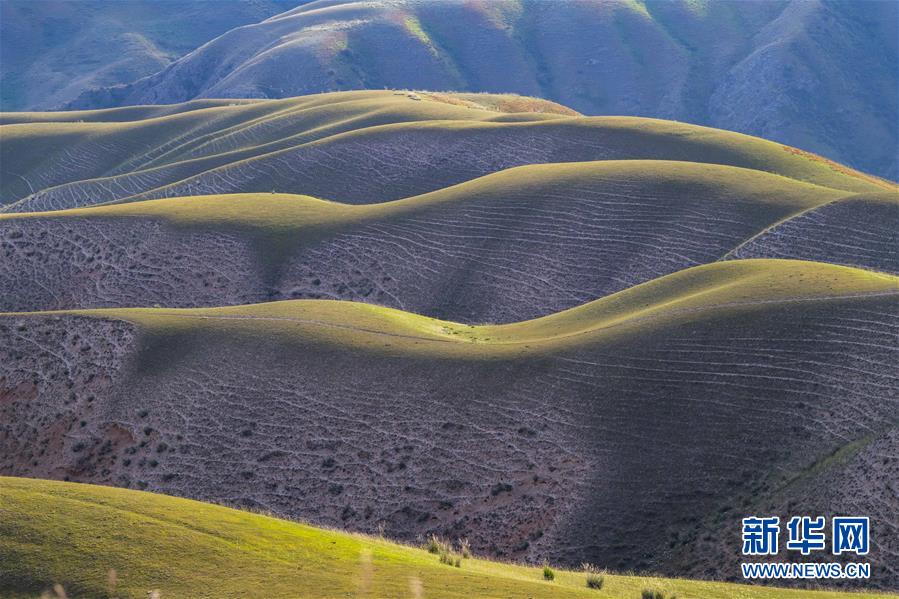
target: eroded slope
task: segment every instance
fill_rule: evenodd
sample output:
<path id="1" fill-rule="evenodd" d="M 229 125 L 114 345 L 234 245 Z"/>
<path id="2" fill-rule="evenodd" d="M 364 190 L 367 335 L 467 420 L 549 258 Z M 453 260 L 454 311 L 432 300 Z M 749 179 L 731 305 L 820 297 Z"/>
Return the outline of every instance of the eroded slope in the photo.
<path id="1" fill-rule="evenodd" d="M 886 272 L 899 273 L 899 193 L 882 193 L 851 196 L 808 210 L 767 229 L 732 251 L 728 257 L 735 259 L 758 258 L 787 258 L 819 261 L 854 266 Z"/>
<path id="2" fill-rule="evenodd" d="M 508 322 L 540 316 L 571 307 L 681 269 L 715 261 L 777 222 L 841 196 L 842 192 L 760 172 L 725 166 L 663 161 L 606 161 L 519 167 L 422 196 L 375 205 L 347 206 L 304 197 L 266 194 L 196 197 L 138 202 L 62 212 L 0 216 L 0 298 L 0 310 L 20 311 L 118 306 L 215 306 L 294 298 L 324 298 L 363 301 L 465 322 Z"/>
<path id="3" fill-rule="evenodd" d="M 703 560 L 705 546 L 731 531 L 721 523 L 746 505 L 787 494 L 793 512 L 821 505 L 783 486 L 845 445 L 896 425 L 897 278 L 854 269 L 793 261 L 735 261 L 688 270 L 575 309 L 527 323 L 477 328 L 361 304 L 305 301 L 205 310 L 117 310 L 2 316 L 2 472 L 127 486 L 255 507 L 354 529 L 373 530 L 383 521 L 392 536 L 409 540 L 427 532 L 470 537 L 478 551 L 508 557 L 576 562 L 588 560 L 614 567 L 670 571 L 691 558 L 706 576 L 733 576 L 719 561 Z M 873 583 L 894 588 L 897 581 L 879 561 L 895 552 L 894 537 L 875 535 Z M 842 512 L 868 493 L 833 494 L 827 507 Z M 887 503 L 871 516 L 876 520 L 896 513 L 895 498 L 886 494 Z"/>

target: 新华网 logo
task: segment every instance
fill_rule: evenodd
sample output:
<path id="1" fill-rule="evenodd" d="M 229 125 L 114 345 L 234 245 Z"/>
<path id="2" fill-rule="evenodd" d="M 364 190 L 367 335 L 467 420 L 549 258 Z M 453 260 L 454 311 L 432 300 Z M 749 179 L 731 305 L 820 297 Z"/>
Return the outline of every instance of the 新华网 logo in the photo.
<path id="1" fill-rule="evenodd" d="M 838 563 L 832 562 L 810 563 L 741 563 L 744 578 L 870 578 L 870 563 Z M 832 555 L 854 554 L 858 556 L 868 555 L 870 548 L 870 521 L 868 517 L 840 516 L 831 518 L 830 551 Z M 750 516 L 742 519 L 742 555 L 747 556 L 770 556 L 778 554 L 781 531 L 781 522 L 778 516 Z M 793 516 L 786 523 L 786 550 L 808 556 L 827 549 L 827 524 L 825 516 Z"/>

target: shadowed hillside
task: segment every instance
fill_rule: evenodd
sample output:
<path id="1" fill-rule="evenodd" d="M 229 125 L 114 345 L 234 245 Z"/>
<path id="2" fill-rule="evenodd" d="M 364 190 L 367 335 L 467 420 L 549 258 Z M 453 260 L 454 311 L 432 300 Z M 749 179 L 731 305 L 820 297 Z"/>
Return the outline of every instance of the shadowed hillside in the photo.
<path id="1" fill-rule="evenodd" d="M 680 120 L 757 135 L 808 150 L 885 177 L 897 177 L 897 73 L 899 69 L 896 2 L 854 2 L 846 0 L 739 2 L 599 0 L 455 2 L 321 0 L 227 33 L 153 75 L 127 85 L 88 91 L 69 106 L 77 109 L 139 104 L 180 102 L 196 98 L 236 97 L 278 98 L 335 90 L 396 88 L 516 93 L 552 99 L 589 115 L 632 115 Z"/>
<path id="2" fill-rule="evenodd" d="M 844 513 L 861 497 L 884 506 L 888 519 L 895 498 L 873 478 L 851 494 L 809 495 L 795 480 L 828 475 L 827 458 L 853 442 L 866 443 L 872 432 L 893 430 L 898 399 L 895 382 L 898 278 L 855 269 L 796 261 L 732 261 L 686 270 L 546 318 L 506 325 L 474 327 L 361 304 L 309 300 L 198 310 L 131 309 L 3 315 L 0 323 L 3 390 L 0 470 L 7 474 L 112 484 L 258 508 L 369 532 L 383 521 L 390 536 L 409 541 L 424 533 L 469 537 L 478 553 L 575 564 L 587 559 L 610 567 L 685 573 L 731 577 L 740 546 L 733 538 L 740 515 L 788 502 L 790 511 Z M 875 535 L 873 584 L 896 586 L 891 570 L 880 561 L 896 551 L 894 535 Z M 723 559 L 702 559 L 712 543 L 725 553 Z M 833 464 L 864 480 L 851 461 Z M 872 511 L 875 529 L 890 527 Z"/>
<path id="3" fill-rule="evenodd" d="M 681 269 L 717 260 L 759 235 L 767 235 L 767 228 L 847 193 L 761 172 L 726 166 L 668 161 L 601 161 L 519 167 L 413 198 L 371 205 L 351 206 L 300 196 L 271 195 L 202 196 L 137 202 L 58 212 L 0 216 L 0 248 L 3 252 L 0 310 L 23 310 L 155 305 L 174 307 L 211 306 L 296 298 L 325 298 L 363 301 L 466 322 L 507 322 L 535 317 L 568 308 Z M 899 271 L 899 259 L 890 243 L 872 243 L 867 252 Z M 852 247 L 867 247 L 862 239 Z"/>
<path id="4" fill-rule="evenodd" d="M 853 195 L 821 205 L 784 220 L 745 242 L 729 254 L 730 258 L 788 258 L 810 260 L 862 267 L 874 270 L 899 274 L 899 193 Z"/>

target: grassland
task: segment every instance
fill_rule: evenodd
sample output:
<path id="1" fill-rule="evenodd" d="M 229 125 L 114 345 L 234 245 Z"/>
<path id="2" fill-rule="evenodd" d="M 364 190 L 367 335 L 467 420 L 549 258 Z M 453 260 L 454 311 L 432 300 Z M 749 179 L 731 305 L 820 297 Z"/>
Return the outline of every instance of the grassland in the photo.
<path id="1" fill-rule="evenodd" d="M 137 324 L 150 335 L 195 334 L 205 330 L 265 337 L 272 336 L 318 341 L 345 347 L 398 350 L 416 355 L 449 356 L 481 358 L 562 349 L 655 328 L 716 313 L 739 319 L 740 314 L 780 303 L 828 301 L 899 294 L 899 277 L 849 267 L 790 260 L 742 260 L 714 263 L 685 270 L 556 314 L 523 322 L 500 325 L 470 325 L 451 322 L 369 304 L 320 300 L 298 300 L 216 308 L 175 309 L 143 308 L 76 310 L 33 314 L 77 314 L 92 317 L 118 319 Z"/>
<path id="2" fill-rule="evenodd" d="M 282 100 L 239 102 L 200 101 L 162 108 L 142 107 L 58 114 L 38 113 L 2 115 L 2 201 L 8 211 L 73 207 L 118 200 L 192 195 L 191 189 L 204 193 L 276 191 L 302 193 L 353 203 L 378 202 L 429 191 L 478 177 L 502 168 L 538 162 L 571 162 L 602 159 L 679 160 L 749 168 L 847 192 L 895 191 L 895 185 L 787 146 L 736 133 L 666 121 L 628 117 L 583 117 L 553 103 L 514 96 L 422 94 L 417 101 L 400 92 L 342 92 Z M 417 163 L 429 155 L 461 162 L 442 175 Z M 345 179 L 333 181 L 334 174 L 319 164 L 325 155 Z M 497 166 L 471 162 L 472 156 L 491 157 Z M 464 137 L 466 158 L 452 153 Z M 305 172 L 287 176 L 293 163 Z M 368 153 L 355 154 L 362 145 Z"/>
<path id="3" fill-rule="evenodd" d="M 101 597 L 144 598 L 151 589 L 160 591 L 162 599 L 249 596 L 329 598 L 344 596 L 369 597 L 487 598 L 492 597 L 560 598 L 565 597 L 637 599 L 644 588 L 658 589 L 685 599 L 762 599 L 843 598 L 864 599 L 889 596 L 872 593 L 830 593 L 743 586 L 721 583 L 606 574 L 602 590 L 586 589 L 584 573 L 557 569 L 554 582 L 543 581 L 541 568 L 464 558 L 459 569 L 439 563 L 437 556 L 417 548 L 395 544 L 381 538 L 343 533 L 214 505 L 143 492 L 88 485 L 15 478 L 0 478 L 0 561 L 4 569 L 0 593 L 11 598 L 31 597 L 55 583 L 63 584 L 70 597 Z M 115 570 L 115 585 L 110 585 L 109 570 Z"/>

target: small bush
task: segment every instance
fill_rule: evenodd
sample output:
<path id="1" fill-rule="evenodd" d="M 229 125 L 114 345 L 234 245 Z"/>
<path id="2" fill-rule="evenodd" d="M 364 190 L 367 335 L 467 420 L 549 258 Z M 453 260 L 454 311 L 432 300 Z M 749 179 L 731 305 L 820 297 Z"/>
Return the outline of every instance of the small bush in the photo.
<path id="1" fill-rule="evenodd" d="M 450 566 L 461 567 L 461 556 L 453 552 L 449 545 L 445 544 L 439 552 L 439 561 Z"/>
<path id="2" fill-rule="evenodd" d="M 436 535 L 433 534 L 428 537 L 424 547 L 429 553 L 437 554 L 440 562 L 452 566 L 461 567 L 462 556 L 455 552 L 451 543 L 442 539 Z"/>
<path id="3" fill-rule="evenodd" d="M 425 549 L 430 553 L 435 554 L 439 553 L 441 548 L 442 542 L 437 536 L 432 534 L 428 537 L 425 545 Z"/>
<path id="4" fill-rule="evenodd" d="M 461 554 L 455 552 L 452 543 L 445 541 L 436 535 L 430 535 L 425 543 L 424 549 L 429 553 L 436 553 L 440 563 L 449 566 L 462 567 L 462 558 L 471 556 L 471 552 L 469 548 L 467 540 L 459 539 L 459 544 L 462 548 Z"/>
<path id="5" fill-rule="evenodd" d="M 661 591 L 650 589 L 643 589 L 641 595 L 641 599 L 665 599 L 664 595 Z"/>
<path id="6" fill-rule="evenodd" d="M 586 575 L 586 587 L 597 590 L 602 589 L 604 582 L 604 578 L 603 571 L 591 564 L 587 563 L 583 563 L 581 567 Z"/>
<path id="7" fill-rule="evenodd" d="M 472 556 L 470 546 L 470 541 L 467 538 L 463 539 L 459 539 L 460 551 L 462 558 L 468 559 Z"/>
<path id="8" fill-rule="evenodd" d="M 555 574 L 551 567 L 548 564 L 544 563 L 543 568 L 543 578 L 548 581 L 553 581 L 555 577 Z"/>

